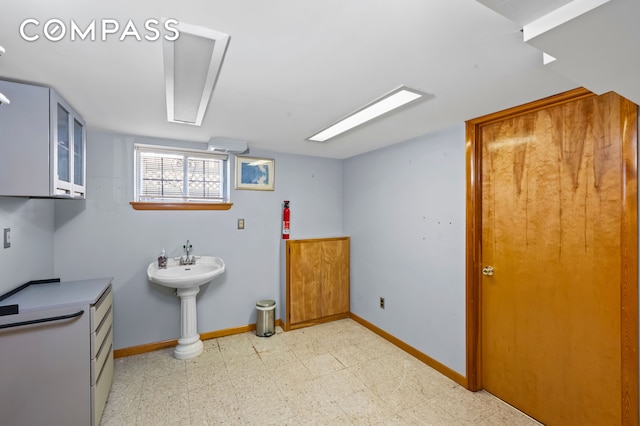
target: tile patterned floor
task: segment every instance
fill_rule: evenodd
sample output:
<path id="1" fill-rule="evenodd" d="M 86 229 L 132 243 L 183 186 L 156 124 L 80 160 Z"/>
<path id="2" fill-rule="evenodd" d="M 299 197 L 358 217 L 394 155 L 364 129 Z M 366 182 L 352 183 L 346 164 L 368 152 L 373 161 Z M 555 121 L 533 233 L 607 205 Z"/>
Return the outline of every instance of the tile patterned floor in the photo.
<path id="1" fill-rule="evenodd" d="M 278 326 L 276 335 L 267 338 L 257 337 L 253 332 L 204 341 L 205 353 L 192 360 L 176 360 L 169 349 L 115 360 L 114 382 L 101 422 L 101 426 L 216 425 L 503 425 L 515 426 L 540 424 L 485 392 L 472 393 L 352 320 L 348 319 L 283 333 Z"/>

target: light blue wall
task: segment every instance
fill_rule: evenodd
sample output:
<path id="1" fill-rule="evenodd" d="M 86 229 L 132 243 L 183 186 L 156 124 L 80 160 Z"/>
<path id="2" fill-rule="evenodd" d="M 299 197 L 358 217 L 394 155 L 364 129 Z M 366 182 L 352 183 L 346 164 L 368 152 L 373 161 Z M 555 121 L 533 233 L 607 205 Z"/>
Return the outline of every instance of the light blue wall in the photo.
<path id="1" fill-rule="evenodd" d="M 464 219 L 464 124 L 344 161 L 256 151 L 250 155 L 276 158 L 276 191 L 230 191 L 234 205 L 230 211 L 134 211 L 129 204 L 133 196 L 133 143 L 175 144 L 171 141 L 97 132 L 89 133 L 87 152 L 87 201 L 0 198 L 0 226 L 12 226 L 14 247 L 0 251 L 0 266 L 4 272 L 1 290 L 6 291 L 28 280 L 57 276 L 67 280 L 106 276 L 114 276 L 116 349 L 179 337 L 180 306 L 171 290 L 148 283 L 145 268 L 165 248 L 170 256 L 179 256 L 187 237 L 193 244 L 195 253 L 221 256 L 227 264 L 227 272 L 215 282 L 203 287 L 198 298 L 198 332 L 221 330 L 255 323 L 255 302 L 266 297 L 278 302 L 277 318 L 283 310 L 284 296 L 280 286 L 281 244 L 280 227 L 282 199 L 292 200 L 292 238 L 308 238 L 351 235 L 351 311 L 464 375 Z M 246 230 L 236 230 L 236 219 L 245 218 Z M 203 148 L 202 144 L 178 142 L 182 147 Z M 386 310 L 377 308 L 380 295 L 386 298 Z"/>
<path id="2" fill-rule="evenodd" d="M 231 191 L 232 208 L 228 211 L 136 211 L 128 203 L 133 200 L 133 143 L 176 144 L 172 141 L 97 132 L 90 132 L 87 139 L 87 201 L 55 201 L 55 274 L 66 280 L 106 276 L 114 276 L 114 336 L 116 349 L 177 338 L 180 332 L 180 303 L 170 290 L 148 282 L 145 269 L 165 247 L 169 256 L 179 256 L 187 239 L 193 244 L 194 254 L 219 256 L 225 261 L 227 269 L 223 276 L 210 284 L 203 286 L 197 300 L 199 332 L 216 331 L 255 323 L 255 302 L 266 298 L 273 299 L 281 306 L 279 283 L 281 209 L 283 199 L 291 200 L 292 218 L 292 238 L 342 235 L 342 164 L 340 160 L 252 151 L 250 155 L 275 158 L 275 191 Z M 204 148 L 203 144 L 176 142 L 186 148 Z M 245 230 L 236 230 L 237 218 L 245 218 Z M 234 162 L 230 160 L 233 183 Z"/>
<path id="3" fill-rule="evenodd" d="M 351 311 L 394 336 L 461 374 L 465 376 L 465 134 L 464 123 L 446 130 L 344 160 L 344 233 L 351 236 Z M 385 310 L 379 308 L 380 296 L 385 298 Z"/>
<path id="4" fill-rule="evenodd" d="M 199 332 L 232 328 L 255 322 L 255 301 L 270 297 L 278 302 L 278 318 L 285 302 L 280 287 L 281 242 L 280 237 L 281 204 L 284 199 L 292 200 L 292 239 L 347 235 L 352 236 L 351 311 L 464 375 L 464 125 L 453 128 L 343 161 L 265 152 L 250 153 L 276 159 L 276 191 L 230 191 L 234 205 L 230 211 L 134 211 L 129 204 L 133 196 L 133 142 L 171 144 L 175 142 L 91 131 L 88 138 L 87 201 L 0 198 L 0 226 L 12 226 L 13 248 L 0 251 L 0 267 L 4 270 L 0 291 L 7 291 L 26 281 L 55 276 L 68 280 L 105 276 L 114 276 L 115 302 L 115 348 L 122 348 L 179 337 L 179 303 L 170 290 L 148 283 L 144 269 L 164 247 L 170 255 L 179 256 L 185 239 L 191 239 L 196 254 L 211 254 L 224 258 L 228 271 L 218 281 L 203 287 L 198 299 Z M 245 218 L 246 230 L 236 230 L 236 219 Z M 378 309 L 378 297 L 386 298 L 386 310 Z M 183 147 L 202 148 L 201 144 L 179 142 Z"/>
<path id="5" fill-rule="evenodd" d="M 255 301 L 264 298 L 277 299 L 279 316 L 284 299 L 279 287 L 281 257 L 280 214 L 282 199 L 292 200 L 292 238 L 309 238 L 340 235 L 351 235 L 351 311 L 454 370 L 465 375 L 465 170 L 464 124 L 342 161 L 265 152 L 250 153 L 276 159 L 276 188 L 275 192 L 231 191 L 234 207 L 228 212 L 138 212 L 129 207 L 133 192 L 133 142 L 169 144 L 173 141 L 91 132 L 88 139 L 88 197 L 86 201 L 50 200 L 0 197 L 0 227 L 12 227 L 12 248 L 0 250 L 0 294 L 26 281 L 57 276 L 67 280 L 113 275 L 116 301 L 115 348 L 122 348 L 179 337 L 179 304 L 170 291 L 148 283 L 144 269 L 164 246 L 171 255 L 179 255 L 184 240 L 191 239 L 196 253 L 219 255 L 227 262 L 228 272 L 217 282 L 204 287 L 198 298 L 200 332 L 219 330 L 249 324 L 255 321 Z M 246 219 L 245 231 L 235 229 L 237 217 Z M 386 297 L 386 310 L 378 308 L 379 296 Z M 202 148 L 201 144 L 180 143 L 185 147 Z"/>
<path id="6" fill-rule="evenodd" d="M 54 231 L 53 222 L 53 203 L 49 200 L 5 197 L 0 197 L 0 240 L 3 238 L 2 229 L 6 227 L 11 228 L 11 247 L 4 250 L 2 241 L 0 241 L 0 294 L 5 293 L 28 281 L 39 279 L 53 278 L 53 235 Z"/>

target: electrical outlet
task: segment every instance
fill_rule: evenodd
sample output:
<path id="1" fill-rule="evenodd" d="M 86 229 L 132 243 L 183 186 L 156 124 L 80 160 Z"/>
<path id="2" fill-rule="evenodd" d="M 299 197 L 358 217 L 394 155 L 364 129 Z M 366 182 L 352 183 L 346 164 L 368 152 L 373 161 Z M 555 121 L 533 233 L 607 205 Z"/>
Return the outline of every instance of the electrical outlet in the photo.
<path id="1" fill-rule="evenodd" d="M 385 309 L 385 301 L 384 297 L 380 297 L 379 302 L 380 307 L 381 309 Z"/>
<path id="2" fill-rule="evenodd" d="M 11 228 L 6 227 L 5 229 L 4 227 L 4 248 L 10 248 L 11 246 L 11 241 L 10 234 Z"/>
<path id="3" fill-rule="evenodd" d="M 237 229 L 241 230 L 244 229 L 245 225 L 245 220 L 243 219 L 238 219 L 237 222 Z"/>

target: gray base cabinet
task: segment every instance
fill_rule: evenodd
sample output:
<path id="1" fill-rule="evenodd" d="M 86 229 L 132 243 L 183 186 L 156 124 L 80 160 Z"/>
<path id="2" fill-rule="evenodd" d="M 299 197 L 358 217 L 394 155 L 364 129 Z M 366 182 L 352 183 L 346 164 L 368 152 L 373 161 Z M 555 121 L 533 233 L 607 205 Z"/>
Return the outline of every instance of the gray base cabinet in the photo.
<path id="1" fill-rule="evenodd" d="M 17 306 L 19 313 L 0 316 L 0 423 L 8 425 L 49 426 L 98 426 L 111 387 L 113 374 L 113 315 L 111 278 L 57 283 L 33 284 L 0 301 L 0 307 Z"/>

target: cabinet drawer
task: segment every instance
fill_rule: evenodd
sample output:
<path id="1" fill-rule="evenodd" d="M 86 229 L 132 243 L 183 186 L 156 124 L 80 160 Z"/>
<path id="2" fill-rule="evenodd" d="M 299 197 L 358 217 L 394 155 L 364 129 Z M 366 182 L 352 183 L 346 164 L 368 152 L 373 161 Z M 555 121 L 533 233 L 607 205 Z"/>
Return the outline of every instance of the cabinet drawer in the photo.
<path id="1" fill-rule="evenodd" d="M 99 372 L 96 384 L 91 387 L 91 394 L 93 414 L 93 425 L 95 426 L 100 425 L 101 418 L 103 413 L 106 402 L 108 398 L 112 383 L 114 364 L 113 357 L 110 355 L 106 359 L 101 371 Z M 108 349 L 109 354 L 113 352 L 113 347 L 111 345 Z"/>
<path id="2" fill-rule="evenodd" d="M 106 290 L 95 305 L 91 309 L 91 331 L 95 332 L 104 319 L 112 305 L 112 295 L 111 286 L 110 284 L 107 290 Z"/>
<path id="3" fill-rule="evenodd" d="M 95 358 L 99 350 L 102 346 L 112 328 L 113 318 L 113 311 L 111 307 L 107 312 L 107 314 L 103 321 L 100 323 L 96 331 L 91 333 L 91 359 Z"/>
<path id="4" fill-rule="evenodd" d="M 110 327 L 106 338 L 99 350 L 95 358 L 91 359 L 91 383 L 93 386 L 96 382 L 99 374 L 105 364 L 108 360 L 113 359 L 112 350 L 113 336 L 112 332 L 112 328 Z"/>

